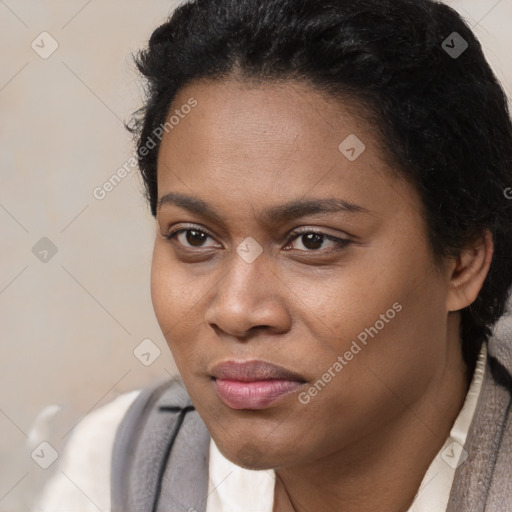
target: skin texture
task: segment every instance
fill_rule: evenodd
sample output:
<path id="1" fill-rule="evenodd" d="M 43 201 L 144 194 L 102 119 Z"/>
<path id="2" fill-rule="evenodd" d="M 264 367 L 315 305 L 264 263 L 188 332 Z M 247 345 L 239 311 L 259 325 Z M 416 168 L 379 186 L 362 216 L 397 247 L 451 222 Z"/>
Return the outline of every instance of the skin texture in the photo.
<path id="1" fill-rule="evenodd" d="M 353 104 L 337 101 L 300 82 L 251 84 L 228 80 L 193 82 L 178 92 L 170 111 L 195 98 L 199 105 L 163 137 L 158 160 L 159 199 L 171 192 L 194 196 L 219 212 L 218 220 L 166 202 L 158 210 L 151 285 L 155 313 L 190 395 L 221 453 L 236 464 L 253 469 L 276 468 L 275 511 L 407 511 L 432 459 L 441 448 L 463 404 L 470 377 L 463 362 L 458 334 L 459 310 L 474 301 L 488 271 L 492 255 L 492 238 L 486 233 L 456 257 L 436 267 L 429 247 L 421 201 L 413 186 L 391 173 L 378 138 Z M 307 382 L 299 391 L 308 390 L 350 347 L 359 334 L 377 322 L 396 302 L 403 308 L 305 405 L 294 392 L 264 410 L 232 409 L 219 399 L 209 373 L 213 365 L 222 361 L 259 359 L 281 365 L 302 375 Z M 335 212 L 301 216 L 276 223 L 276 217 L 262 220 L 264 209 L 299 199 L 337 198 L 357 205 L 369 212 Z M 354 162 L 346 158 L 337 147 L 351 133 L 365 144 L 365 150 Z M 256 260 L 248 264 L 235 250 L 250 235 L 264 250 Z M 324 237 L 313 241 L 292 231 L 302 227 L 351 241 L 341 249 Z M 175 229 L 203 230 L 207 235 L 183 232 L 169 241 L 164 237 Z"/>

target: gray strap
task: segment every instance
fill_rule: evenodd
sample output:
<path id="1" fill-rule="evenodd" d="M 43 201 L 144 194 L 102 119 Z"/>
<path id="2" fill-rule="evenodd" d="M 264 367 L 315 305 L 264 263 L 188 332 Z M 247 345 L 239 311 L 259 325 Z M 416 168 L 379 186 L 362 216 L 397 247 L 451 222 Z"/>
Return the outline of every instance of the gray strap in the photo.
<path id="1" fill-rule="evenodd" d="M 206 512 L 206 508 L 208 485 L 208 472 L 210 435 L 196 410 L 192 410 L 185 415 L 182 426 L 174 442 L 165 470 L 162 480 L 162 486 L 157 508 L 155 512 Z"/>
<path id="2" fill-rule="evenodd" d="M 119 427 L 113 449 L 111 484 L 111 512 L 142 512 L 187 511 L 193 507 L 199 512 L 205 512 L 208 474 L 209 433 L 194 408 L 181 381 L 167 381 L 150 388 L 144 389 L 131 406 Z"/>
<path id="3" fill-rule="evenodd" d="M 511 378 L 509 372 L 491 355 L 487 361 L 487 367 L 480 395 L 464 448 L 468 454 L 467 460 L 457 467 L 446 512 L 502 512 L 507 509 L 502 506 L 506 501 L 509 505 L 512 501 L 512 485 L 503 485 L 509 477 L 511 454 L 503 452 L 510 449 L 511 438 L 510 423 L 511 389 L 510 384 Z M 497 464 L 498 453 L 501 458 L 507 460 L 504 465 Z M 504 470 L 507 474 L 498 474 Z"/>
<path id="4" fill-rule="evenodd" d="M 510 468 L 512 468 L 512 416 L 509 412 L 507 423 L 503 430 L 509 435 L 504 435 L 501 441 L 500 449 L 497 455 L 496 463 L 491 482 L 488 499 L 485 510 L 487 512 L 500 512 L 510 509 L 512 502 L 512 478 L 510 478 Z"/>

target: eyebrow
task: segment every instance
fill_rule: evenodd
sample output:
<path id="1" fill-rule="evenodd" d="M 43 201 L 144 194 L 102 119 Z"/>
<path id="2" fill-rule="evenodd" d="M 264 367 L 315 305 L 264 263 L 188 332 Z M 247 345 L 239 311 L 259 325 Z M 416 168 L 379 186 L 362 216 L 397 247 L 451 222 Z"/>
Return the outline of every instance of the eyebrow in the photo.
<path id="1" fill-rule="evenodd" d="M 264 210 L 259 218 L 263 224 L 276 224 L 284 222 L 309 215 L 315 215 L 329 213 L 360 213 L 369 214 L 373 212 L 363 207 L 338 198 L 320 198 L 322 199 L 298 200 L 294 200 L 280 205 L 272 206 Z M 168 193 L 161 198 L 158 202 L 157 209 L 159 210 L 165 205 L 174 205 L 185 209 L 200 216 L 214 220 L 221 224 L 223 220 L 219 211 L 204 201 L 189 195 L 178 193 Z"/>

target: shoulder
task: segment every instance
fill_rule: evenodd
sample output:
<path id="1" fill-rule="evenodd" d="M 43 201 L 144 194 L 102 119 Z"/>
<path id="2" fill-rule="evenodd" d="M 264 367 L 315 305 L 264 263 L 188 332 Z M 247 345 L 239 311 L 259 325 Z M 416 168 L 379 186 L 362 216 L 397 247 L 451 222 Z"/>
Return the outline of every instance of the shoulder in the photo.
<path id="1" fill-rule="evenodd" d="M 74 428 L 64 449 L 56 472 L 46 485 L 33 512 L 54 512 L 71 510 L 85 512 L 110 509 L 110 481 L 112 449 L 118 427 L 130 407 L 141 394 L 142 390 L 135 390 L 120 395 L 108 403 L 85 416 Z"/>
<path id="2" fill-rule="evenodd" d="M 450 512 L 462 510 L 476 510 L 476 505 L 490 512 L 502 512 L 504 503 L 512 501 L 512 481 L 511 477 L 512 459 L 512 378 L 511 374 L 512 362 L 512 339 L 509 327 L 502 324 L 501 329 L 496 329 L 489 340 L 485 371 L 478 400 L 464 447 L 465 457 L 456 470 L 447 510 Z"/>
<path id="3" fill-rule="evenodd" d="M 153 422 L 161 422 L 161 412 L 178 412 L 184 409 L 194 408 L 182 380 L 172 379 L 142 389 L 123 417 L 118 429 L 114 447 L 114 467 L 124 467 L 131 455 L 135 435 L 140 442 L 141 435 L 145 434 L 147 430 L 152 430 Z"/>
<path id="4" fill-rule="evenodd" d="M 111 496 L 111 511 L 140 510 L 153 510 L 156 502 L 164 510 L 179 510 L 182 503 L 198 503 L 198 510 L 203 511 L 196 499 L 199 494 L 205 499 L 208 482 L 208 453 L 210 438 L 206 427 L 192 403 L 183 382 L 176 380 L 164 382 L 157 387 L 144 390 L 125 416 L 118 430 L 113 450 L 112 463 Z"/>

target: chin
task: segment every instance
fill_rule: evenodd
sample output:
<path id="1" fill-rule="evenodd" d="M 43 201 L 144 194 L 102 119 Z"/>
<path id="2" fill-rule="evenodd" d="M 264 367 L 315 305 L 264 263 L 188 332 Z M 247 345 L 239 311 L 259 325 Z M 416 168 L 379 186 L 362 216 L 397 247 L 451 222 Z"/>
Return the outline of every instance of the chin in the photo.
<path id="1" fill-rule="evenodd" d="M 234 463 L 246 469 L 255 470 L 265 470 L 273 468 L 274 466 L 273 460 L 268 460 L 276 457 L 264 452 L 258 445 L 250 443 L 245 444 L 228 458 Z"/>
<path id="2" fill-rule="evenodd" d="M 281 466 L 286 465 L 286 462 L 292 462 L 289 460 L 293 450 L 288 453 L 280 453 L 272 446 L 264 441 L 259 444 L 252 442 L 247 442 L 238 447 L 233 445 L 232 443 L 228 443 L 227 448 L 216 443 L 219 450 L 224 456 L 233 463 L 248 470 L 265 470 L 274 469 Z"/>

